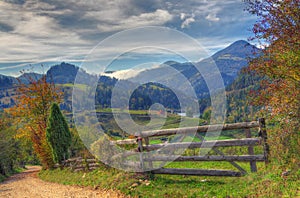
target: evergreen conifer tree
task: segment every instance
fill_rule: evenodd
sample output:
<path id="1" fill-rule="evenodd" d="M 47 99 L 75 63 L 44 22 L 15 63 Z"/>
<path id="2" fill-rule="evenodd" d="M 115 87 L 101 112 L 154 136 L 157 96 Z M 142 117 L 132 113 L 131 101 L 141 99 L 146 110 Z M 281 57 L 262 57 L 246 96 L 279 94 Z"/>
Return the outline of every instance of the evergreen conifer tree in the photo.
<path id="1" fill-rule="evenodd" d="M 54 162 L 60 163 L 64 160 L 68 159 L 69 158 L 69 154 L 68 150 L 71 145 L 71 134 L 66 121 L 63 115 L 60 110 L 59 106 L 55 103 L 53 103 L 51 107 L 50 114 L 48 121 L 46 135 L 47 140 L 52 150 L 53 158 Z"/>

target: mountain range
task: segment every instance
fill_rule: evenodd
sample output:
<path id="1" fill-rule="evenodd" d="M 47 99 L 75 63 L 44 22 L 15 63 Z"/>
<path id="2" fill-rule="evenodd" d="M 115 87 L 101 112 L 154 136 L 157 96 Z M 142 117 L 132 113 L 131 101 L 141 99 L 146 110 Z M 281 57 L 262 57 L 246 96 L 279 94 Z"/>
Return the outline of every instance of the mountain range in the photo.
<path id="1" fill-rule="evenodd" d="M 207 78 L 213 81 L 216 77 L 216 71 L 212 72 L 210 69 L 212 64 L 216 65 L 222 77 L 225 86 L 230 86 L 237 78 L 241 69 L 248 65 L 248 58 L 258 56 L 261 52 L 261 50 L 245 41 L 241 40 L 235 42 L 226 48 L 216 53 L 210 57 L 194 63 L 188 62 L 184 63 L 180 63 L 172 61 L 168 61 L 154 68 L 150 68 L 139 72 L 134 77 L 130 77 L 126 79 L 121 79 L 123 86 L 134 86 L 141 84 L 144 85 L 138 88 L 132 99 L 138 99 L 132 101 L 142 101 L 137 98 L 143 98 L 143 104 L 133 105 L 133 108 L 149 108 L 149 104 L 157 102 L 168 105 L 174 100 L 174 94 L 170 93 L 173 92 L 166 87 L 170 86 L 173 91 L 175 89 L 184 96 L 185 100 L 189 100 L 190 95 L 187 90 L 188 90 L 192 87 L 198 99 L 209 97 L 209 91 L 206 84 Z M 79 67 L 68 63 L 63 62 L 63 63 L 53 66 L 46 73 L 47 80 L 55 83 L 56 84 L 65 84 L 74 83 Z M 112 77 L 106 77 L 102 76 L 99 81 L 98 89 L 106 93 L 96 93 L 96 99 L 98 95 L 98 105 L 102 105 L 102 107 L 108 107 L 110 104 L 109 100 L 102 98 L 111 96 L 111 90 L 118 80 Z M 5 90 L 12 88 L 19 82 L 28 84 L 28 78 L 38 79 L 43 76 L 41 74 L 31 73 L 25 73 L 16 78 L 8 76 L 0 75 L 0 89 Z M 200 71 L 204 68 L 210 75 L 203 77 Z M 85 78 L 88 79 L 96 76 L 92 76 L 85 72 L 84 73 Z M 170 108 L 178 108 L 178 102 L 175 102 L 173 106 L 167 106 Z M 155 95 L 166 96 L 164 100 L 160 99 Z M 118 72 L 118 71 L 108 75 L 111 76 L 115 76 Z M 163 94 L 159 94 L 157 90 L 160 90 Z M 152 93 L 146 97 L 145 93 Z M 152 90 L 156 88 L 156 92 Z"/>
<path id="2" fill-rule="evenodd" d="M 190 84 L 193 88 L 198 98 L 203 98 L 209 96 L 209 90 L 205 81 L 210 81 L 214 84 L 218 76 L 218 71 L 222 77 L 223 82 L 225 86 L 231 85 L 236 78 L 242 68 L 248 66 L 248 59 L 257 56 L 261 53 L 261 50 L 245 41 L 241 40 L 235 42 L 226 48 L 216 53 L 210 57 L 195 63 L 190 62 L 182 63 L 171 61 L 166 62 L 158 67 L 148 69 L 144 70 L 132 77 L 127 79 L 133 82 L 139 83 L 148 82 L 159 82 L 162 84 L 167 85 L 183 92 L 190 90 Z M 217 67 L 219 71 L 211 69 Z M 203 77 L 202 71 L 207 74 Z M 214 88 L 213 85 L 209 87 Z"/>

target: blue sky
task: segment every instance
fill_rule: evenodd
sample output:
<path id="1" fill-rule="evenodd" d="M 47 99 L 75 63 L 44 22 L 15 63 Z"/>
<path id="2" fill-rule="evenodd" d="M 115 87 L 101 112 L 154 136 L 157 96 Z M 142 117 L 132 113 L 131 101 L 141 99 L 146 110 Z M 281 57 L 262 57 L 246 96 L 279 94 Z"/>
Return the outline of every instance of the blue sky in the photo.
<path id="1" fill-rule="evenodd" d="M 11 75 L 17 75 L 20 70 L 27 68 L 29 64 L 37 65 L 43 62 L 46 68 L 51 65 L 62 61 L 79 64 L 90 51 L 100 42 L 104 39 L 118 32 L 132 28 L 144 26 L 161 26 L 170 28 L 184 33 L 197 40 L 205 48 L 209 55 L 227 46 L 237 40 L 241 39 L 245 40 L 252 35 L 250 30 L 256 19 L 244 11 L 245 6 L 242 0 L 187 0 L 185 1 L 159 0 L 68 0 L 64 1 L 60 0 L 0 0 L 0 74 Z M 110 49 L 105 53 L 113 53 L 113 50 L 119 46 L 115 46 Z M 165 58 L 160 58 L 162 62 L 171 57 L 167 55 Z M 129 57 L 123 59 L 129 61 Z M 196 59 L 200 59 L 204 57 L 196 57 Z"/>

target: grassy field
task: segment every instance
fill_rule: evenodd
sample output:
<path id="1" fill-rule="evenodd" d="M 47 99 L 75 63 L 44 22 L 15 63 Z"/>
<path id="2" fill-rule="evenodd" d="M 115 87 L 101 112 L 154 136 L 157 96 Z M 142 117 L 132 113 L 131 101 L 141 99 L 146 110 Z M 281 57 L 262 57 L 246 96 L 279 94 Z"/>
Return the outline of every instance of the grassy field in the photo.
<path id="1" fill-rule="evenodd" d="M 113 189 L 119 190 L 125 194 L 135 197 L 297 197 L 297 189 L 300 185 L 299 178 L 299 172 L 291 174 L 285 178 L 281 177 L 281 171 L 277 170 L 272 170 L 272 172 L 268 172 L 271 168 L 266 169 L 263 163 L 258 163 L 258 173 L 252 173 L 245 176 L 236 178 L 228 177 L 210 177 L 188 176 L 155 175 L 147 174 L 128 173 L 111 168 L 104 165 L 98 169 L 88 173 L 80 172 L 74 173 L 67 169 L 63 170 L 58 169 L 54 170 L 49 170 L 40 172 L 39 177 L 46 181 L 57 182 L 62 184 L 71 185 L 90 186 L 94 188 Z M 232 168 L 230 164 L 220 163 L 202 163 L 201 167 L 213 167 Z M 183 164 L 173 163 L 167 166 L 171 167 L 194 166 L 200 166 L 189 162 L 184 162 L 190 164 Z M 241 164 L 243 167 L 248 169 L 249 164 Z"/>
<path id="2" fill-rule="evenodd" d="M 61 170 L 60 169 L 43 171 L 38 175 L 44 180 L 70 185 L 90 186 L 94 188 L 113 189 L 119 190 L 125 194 L 134 197 L 230 197 L 296 197 L 297 189 L 300 184 L 300 171 L 292 173 L 286 177 L 281 177 L 282 171 L 269 164 L 267 168 L 263 162 L 257 163 L 258 173 L 251 173 L 242 177 L 219 177 L 187 176 L 153 175 L 148 173 L 144 174 L 130 173 L 118 170 L 102 165 L 98 169 L 88 173 L 82 172 L 71 172 L 69 169 Z M 173 162 L 165 166 L 169 168 L 182 168 L 213 169 L 236 170 L 229 162 Z M 187 127 L 191 123 L 197 122 L 202 123 L 202 119 L 182 117 L 169 113 L 163 128 L 177 128 L 181 119 L 186 119 Z M 234 131 L 227 131 L 221 134 L 217 139 L 225 139 L 245 137 L 245 133 L 239 129 Z M 227 148 L 220 148 L 225 154 L 247 154 L 247 147 L 229 147 Z M 102 120 L 103 128 L 109 131 L 118 133 L 119 127 L 111 120 Z M 139 116 L 147 115 L 148 111 L 130 111 L 135 121 L 140 124 L 146 124 L 147 120 L 139 120 Z M 187 155 L 199 155 L 199 149 L 188 149 L 182 154 Z M 161 139 L 156 137 L 150 140 L 151 144 L 162 143 Z M 248 163 L 237 163 L 249 172 L 250 167 Z M 183 141 L 199 141 L 199 139 L 188 136 Z M 255 148 L 255 154 L 261 154 L 263 149 L 259 146 Z M 111 109 L 100 109 L 96 112 L 111 113 Z M 254 137 L 257 133 L 256 128 L 252 132 Z"/>
<path id="3" fill-rule="evenodd" d="M 57 86 L 70 88 L 74 88 L 74 84 L 69 83 L 67 84 L 57 84 Z M 81 84 L 76 84 L 76 88 L 80 90 L 84 90 L 83 91 L 87 88 L 87 85 Z"/>

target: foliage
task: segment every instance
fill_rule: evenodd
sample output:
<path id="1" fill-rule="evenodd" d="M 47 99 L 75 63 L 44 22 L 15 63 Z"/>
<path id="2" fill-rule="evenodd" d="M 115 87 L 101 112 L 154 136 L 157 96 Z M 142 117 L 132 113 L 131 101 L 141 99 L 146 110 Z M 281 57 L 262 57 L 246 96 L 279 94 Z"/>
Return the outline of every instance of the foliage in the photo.
<path id="1" fill-rule="evenodd" d="M 55 103 L 53 103 L 50 110 L 50 115 L 48 121 L 46 132 L 46 137 L 49 144 L 51 148 L 54 162 L 60 163 L 64 160 L 68 159 L 69 157 L 69 148 L 71 145 L 72 138 L 71 135 L 68 125 L 63 115 L 60 110 L 59 106 Z"/>
<path id="2" fill-rule="evenodd" d="M 12 131 L 9 126 L 10 124 L 7 119 L 3 116 L 1 116 L 0 127 L 0 174 L 5 175 L 6 175 L 10 174 L 13 170 L 14 162 L 15 157 L 16 159 L 16 150 L 14 147 L 16 143 L 15 139 L 14 139 Z"/>
<path id="3" fill-rule="evenodd" d="M 162 104 L 165 108 L 172 109 L 181 109 L 180 104 L 177 97 L 173 91 L 169 88 L 161 84 L 152 82 L 137 86 L 131 82 L 126 80 L 118 80 L 114 78 L 110 78 L 105 76 L 101 76 L 99 80 L 95 97 L 96 105 L 101 108 L 111 108 L 111 103 L 113 102 L 115 108 L 127 108 L 128 104 L 130 110 L 148 110 L 153 104 L 157 103 Z M 116 98 L 118 98 L 118 101 L 112 101 L 112 92 L 118 82 L 118 88 L 114 93 Z M 182 98 L 187 101 L 188 104 L 193 104 L 193 101 L 182 93 Z M 130 94 L 127 89 L 135 87 L 137 88 Z"/>
<path id="4" fill-rule="evenodd" d="M 280 0 L 252 1 L 250 0 L 246 2 L 248 6 L 247 10 L 251 13 L 258 16 L 258 20 L 253 28 L 254 38 L 266 46 L 261 57 L 251 60 L 250 69 L 262 75 L 265 75 L 271 80 L 267 81 L 263 81 L 265 87 L 255 97 L 254 103 L 265 106 L 264 110 L 270 117 L 276 126 L 271 135 L 270 142 L 273 147 L 273 155 L 278 158 L 280 164 L 287 166 L 292 166 L 296 168 L 300 166 L 300 158 L 299 154 L 300 148 L 300 141 L 299 137 L 300 129 L 300 111 L 299 107 L 300 97 L 300 10 L 300 0 Z"/>
<path id="5" fill-rule="evenodd" d="M 237 78 L 230 86 L 226 87 L 227 103 L 227 122 L 230 123 L 249 121 L 257 120 L 258 116 L 257 113 L 261 107 L 257 105 L 253 105 L 251 101 L 251 97 L 248 96 L 254 92 L 261 89 L 260 82 L 266 78 L 261 76 L 260 76 L 252 72 L 248 72 L 246 68 L 240 72 Z"/>
<path id="6" fill-rule="evenodd" d="M 30 156 L 31 154 L 32 149 L 30 144 L 24 139 L 16 139 L 15 136 L 16 134 L 14 126 L 12 126 L 12 118 L 8 115 L 5 113 L 0 112 L 0 175 L 7 176 L 14 172 L 15 172 L 16 169 L 20 167 L 24 167 L 25 163 L 34 161 L 34 156 Z"/>
<path id="7" fill-rule="evenodd" d="M 103 163 L 112 165 L 113 160 L 112 162 L 111 160 L 112 156 L 116 155 L 117 154 L 121 152 L 117 150 L 119 149 L 110 143 L 109 137 L 105 135 L 104 135 L 101 137 L 91 145 L 91 150 L 95 157 L 96 155 L 97 159 L 101 160 Z"/>
<path id="8" fill-rule="evenodd" d="M 76 128 L 72 127 L 70 127 L 71 139 L 72 137 L 70 148 L 70 157 L 77 157 L 82 156 L 80 157 L 85 157 L 86 153 L 88 153 L 88 151 L 82 141 L 77 132 Z"/>
<path id="9" fill-rule="evenodd" d="M 210 120 L 211 116 L 211 111 L 212 113 L 211 107 L 208 107 L 208 109 L 207 107 L 201 116 L 201 118 L 207 121 L 207 124 Z"/>
<path id="10" fill-rule="evenodd" d="M 32 78 L 28 79 L 31 83 L 27 85 L 21 83 L 17 89 L 18 95 L 15 99 L 16 103 L 15 107 L 10 108 L 5 110 L 8 112 L 15 118 L 14 121 L 17 127 L 18 125 L 16 137 L 20 138 L 24 137 L 32 141 L 33 146 L 34 150 L 43 166 L 43 168 L 48 168 L 53 165 L 53 161 L 50 147 L 46 140 L 46 131 L 47 121 L 49 114 L 49 110 L 52 103 L 60 101 L 61 94 L 57 88 L 52 84 L 47 82 L 45 75 L 42 78 L 36 81 L 36 80 Z"/>

